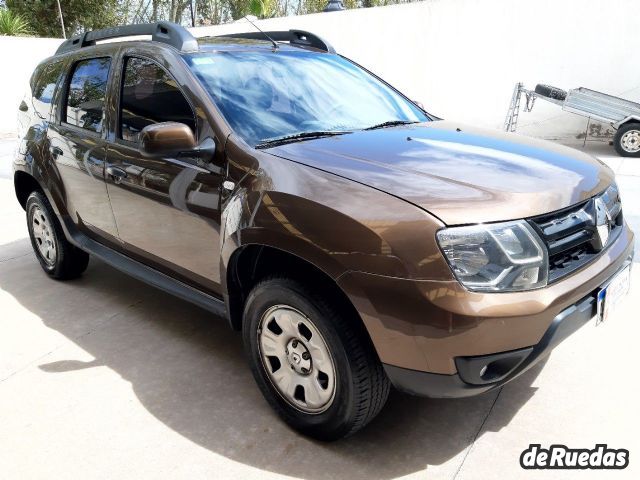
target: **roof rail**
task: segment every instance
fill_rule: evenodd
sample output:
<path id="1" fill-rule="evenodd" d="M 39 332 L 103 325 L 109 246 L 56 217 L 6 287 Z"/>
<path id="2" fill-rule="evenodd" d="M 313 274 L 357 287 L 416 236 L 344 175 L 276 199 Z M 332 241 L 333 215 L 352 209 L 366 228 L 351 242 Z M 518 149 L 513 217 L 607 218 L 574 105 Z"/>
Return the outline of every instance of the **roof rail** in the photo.
<path id="1" fill-rule="evenodd" d="M 97 41 L 121 37 L 144 35 L 152 35 L 152 41 L 164 43 L 172 46 L 181 51 L 198 51 L 198 42 L 193 35 L 183 27 L 177 24 L 164 21 L 153 23 L 128 25 L 98 30 L 87 32 L 73 36 L 62 43 L 55 54 L 60 54 L 94 45 Z"/>
<path id="2" fill-rule="evenodd" d="M 335 49 L 326 41 L 312 33 L 300 30 L 290 30 L 286 31 L 272 31 L 262 32 L 258 31 L 254 32 L 238 33 L 216 36 L 219 37 L 253 39 L 262 39 L 267 40 L 267 36 L 276 41 L 283 41 L 295 45 L 315 48 L 330 53 L 336 53 Z"/>

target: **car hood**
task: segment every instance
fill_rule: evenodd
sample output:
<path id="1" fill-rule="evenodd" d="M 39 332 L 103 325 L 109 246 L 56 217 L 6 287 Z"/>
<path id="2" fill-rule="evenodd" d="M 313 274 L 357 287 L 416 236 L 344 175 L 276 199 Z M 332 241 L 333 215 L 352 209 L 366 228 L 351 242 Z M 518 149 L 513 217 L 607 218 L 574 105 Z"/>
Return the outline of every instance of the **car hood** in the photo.
<path id="1" fill-rule="evenodd" d="M 434 121 L 420 124 L 366 131 L 277 146 L 265 151 L 280 157 L 339 175 L 404 199 L 428 211 L 448 225 L 489 222 L 530 217 L 564 208 L 603 191 L 613 180 L 613 172 L 601 162 L 588 154 L 553 143 L 514 134 L 476 128 L 449 121 Z"/>

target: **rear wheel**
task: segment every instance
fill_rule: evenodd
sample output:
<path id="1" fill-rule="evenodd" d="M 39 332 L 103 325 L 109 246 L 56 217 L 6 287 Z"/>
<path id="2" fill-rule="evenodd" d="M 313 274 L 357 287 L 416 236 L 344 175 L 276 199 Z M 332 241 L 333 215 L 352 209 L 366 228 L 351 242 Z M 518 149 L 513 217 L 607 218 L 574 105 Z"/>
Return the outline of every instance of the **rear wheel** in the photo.
<path id="1" fill-rule="evenodd" d="M 619 155 L 629 157 L 640 157 L 640 123 L 636 122 L 632 122 L 623 125 L 619 127 L 614 138 L 614 147 Z"/>
<path id="2" fill-rule="evenodd" d="M 60 224 L 48 200 L 44 194 L 38 191 L 34 191 L 29 196 L 26 203 L 27 223 L 33 249 L 44 271 L 50 276 L 57 279 L 68 279 L 75 278 L 81 275 L 87 267 L 89 259 L 88 254 L 69 243 L 65 237 Z"/>
<path id="3" fill-rule="evenodd" d="M 302 284 L 288 278 L 271 278 L 261 282 L 252 290 L 246 303 L 243 322 L 243 334 L 245 347 L 255 379 L 268 402 L 289 425 L 307 435 L 322 440 L 333 440 L 352 434 L 366 425 L 381 409 L 386 401 L 390 387 L 389 381 L 363 328 L 346 309 L 339 308 L 305 288 Z"/>

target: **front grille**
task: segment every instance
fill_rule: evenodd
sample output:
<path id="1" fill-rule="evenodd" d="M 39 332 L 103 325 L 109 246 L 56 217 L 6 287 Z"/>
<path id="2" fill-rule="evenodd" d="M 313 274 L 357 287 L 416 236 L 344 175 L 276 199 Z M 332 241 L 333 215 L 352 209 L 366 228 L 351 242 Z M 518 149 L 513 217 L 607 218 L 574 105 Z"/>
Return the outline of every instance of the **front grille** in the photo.
<path id="1" fill-rule="evenodd" d="M 530 223 L 536 229 L 547 246 L 549 258 L 549 283 L 554 282 L 584 266 L 592 260 L 617 237 L 620 232 L 623 223 L 621 206 L 618 192 L 615 188 L 612 194 L 600 195 L 566 209 L 530 219 Z M 610 212 L 611 221 L 603 221 L 604 210 Z M 600 223 L 600 234 L 597 228 Z"/>
<path id="2" fill-rule="evenodd" d="M 588 261 L 595 252 L 593 252 L 589 245 L 579 245 L 568 250 L 555 255 L 549 259 L 549 269 L 553 276 L 556 271 L 560 274 L 569 271 L 566 269 L 574 269 Z"/>

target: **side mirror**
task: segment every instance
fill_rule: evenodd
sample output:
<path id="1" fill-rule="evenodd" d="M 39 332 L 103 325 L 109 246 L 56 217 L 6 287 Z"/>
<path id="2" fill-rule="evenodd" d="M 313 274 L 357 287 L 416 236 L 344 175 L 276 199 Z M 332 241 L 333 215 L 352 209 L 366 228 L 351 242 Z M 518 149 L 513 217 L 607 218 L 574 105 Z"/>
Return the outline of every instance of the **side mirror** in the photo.
<path id="1" fill-rule="evenodd" d="M 142 155 L 148 157 L 164 157 L 195 150 L 197 146 L 193 132 L 188 126 L 182 123 L 174 122 L 163 122 L 146 126 L 140 133 L 140 137 L 139 150 Z"/>

